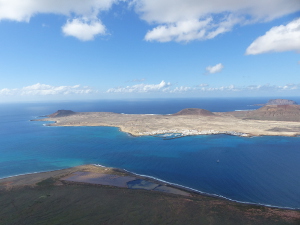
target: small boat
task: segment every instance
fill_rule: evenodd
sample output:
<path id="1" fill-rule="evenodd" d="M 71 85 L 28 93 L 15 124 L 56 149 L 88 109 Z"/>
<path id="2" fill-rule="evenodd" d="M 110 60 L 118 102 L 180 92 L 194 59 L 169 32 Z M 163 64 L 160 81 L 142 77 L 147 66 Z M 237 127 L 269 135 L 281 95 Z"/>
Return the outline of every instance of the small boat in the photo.
<path id="1" fill-rule="evenodd" d="M 217 160 L 217 164 L 218 163 L 221 161 Z"/>

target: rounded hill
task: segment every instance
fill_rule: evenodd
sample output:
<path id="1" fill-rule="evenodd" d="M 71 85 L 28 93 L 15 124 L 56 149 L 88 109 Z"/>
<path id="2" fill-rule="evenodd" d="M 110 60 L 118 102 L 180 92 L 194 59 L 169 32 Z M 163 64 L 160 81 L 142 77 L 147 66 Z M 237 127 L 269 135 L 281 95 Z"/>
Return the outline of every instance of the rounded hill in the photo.
<path id="1" fill-rule="evenodd" d="M 184 115 L 192 115 L 209 116 L 214 116 L 215 114 L 209 111 L 204 109 L 194 108 L 187 108 L 185 109 L 184 109 L 172 115 L 175 115 L 173 116 Z"/>
<path id="2" fill-rule="evenodd" d="M 248 112 L 246 116 L 247 119 L 271 120 L 280 121 L 300 121 L 300 105 L 267 105 L 265 106 L 260 108 L 256 110 Z"/>
<path id="3" fill-rule="evenodd" d="M 52 118 L 57 117 L 61 117 L 68 116 L 74 114 L 75 114 L 75 112 L 71 110 L 58 110 L 58 111 L 52 114 L 48 115 L 48 117 Z"/>

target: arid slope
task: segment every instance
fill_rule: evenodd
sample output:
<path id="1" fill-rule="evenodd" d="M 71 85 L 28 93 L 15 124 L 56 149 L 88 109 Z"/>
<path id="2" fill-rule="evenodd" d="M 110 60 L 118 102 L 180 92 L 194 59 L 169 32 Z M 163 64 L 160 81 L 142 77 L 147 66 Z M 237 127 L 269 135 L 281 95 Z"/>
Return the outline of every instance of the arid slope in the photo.
<path id="1" fill-rule="evenodd" d="M 52 118 L 40 119 L 46 121 L 53 121 L 57 122 L 48 126 L 109 126 L 118 127 L 123 131 L 136 136 L 145 135 L 152 135 L 168 133 L 181 133 L 185 135 L 220 134 L 220 133 L 244 136 L 257 136 L 266 135 L 289 136 L 300 135 L 300 113 L 299 106 L 294 105 L 288 106 L 265 106 L 255 111 L 223 113 L 214 113 L 201 109 L 194 110 L 189 109 L 183 110 L 178 113 L 171 115 L 126 114 L 122 114 L 107 112 L 95 112 L 73 113 L 66 115 L 63 112 L 63 116 L 57 115 Z"/>

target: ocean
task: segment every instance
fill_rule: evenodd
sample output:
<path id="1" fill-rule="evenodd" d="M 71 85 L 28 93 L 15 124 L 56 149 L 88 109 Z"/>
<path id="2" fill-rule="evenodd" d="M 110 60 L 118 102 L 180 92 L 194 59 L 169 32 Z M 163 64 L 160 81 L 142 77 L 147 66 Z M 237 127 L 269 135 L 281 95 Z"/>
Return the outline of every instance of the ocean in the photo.
<path id="1" fill-rule="evenodd" d="M 110 127 L 54 127 L 44 126 L 45 122 L 29 121 L 40 116 L 50 114 L 60 109 L 69 109 L 77 112 L 92 111 L 104 111 L 122 113 L 171 114 L 186 108 L 202 108 L 216 112 L 240 110 L 251 110 L 259 108 L 256 104 L 262 104 L 267 102 L 269 98 L 198 99 L 157 99 L 135 100 L 105 100 L 80 102 L 16 103 L 0 103 L 0 178 L 24 174 L 61 169 L 84 164 L 97 164 L 110 167 L 122 168 L 131 172 L 151 177 L 189 188 L 196 191 L 222 197 L 236 201 L 290 208 L 300 208 L 300 137 L 273 137 L 269 136 L 248 138 L 226 135 L 213 135 L 191 136 L 168 140 L 161 137 L 146 136 L 142 137 L 134 137 L 126 133 L 120 132 L 118 128 Z M 299 102 L 300 98 L 289 98 Z"/>

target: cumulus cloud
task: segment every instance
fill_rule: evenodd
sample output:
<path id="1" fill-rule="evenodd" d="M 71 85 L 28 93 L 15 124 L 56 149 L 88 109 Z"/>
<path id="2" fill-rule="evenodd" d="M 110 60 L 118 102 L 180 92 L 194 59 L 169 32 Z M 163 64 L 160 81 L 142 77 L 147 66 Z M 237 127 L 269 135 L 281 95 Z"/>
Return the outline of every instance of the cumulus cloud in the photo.
<path id="1" fill-rule="evenodd" d="M 194 19 L 182 21 L 177 22 L 159 26 L 147 32 L 146 37 L 145 35 L 145 40 L 150 41 L 167 42 L 171 41 L 182 42 L 188 42 L 194 40 L 205 40 L 214 38 L 218 35 L 230 31 L 235 24 L 239 22 L 239 19 L 234 17 L 233 15 L 229 15 L 224 17 L 222 22 L 216 23 L 214 22 L 212 16 L 202 20 Z"/>
<path id="2" fill-rule="evenodd" d="M 271 52 L 295 51 L 300 52 L 300 18 L 299 18 L 285 25 L 277 26 L 272 28 L 262 36 L 259 37 L 247 48 L 246 53 L 248 55 L 253 55 Z"/>
<path id="3" fill-rule="evenodd" d="M 63 31 L 66 35 L 70 35 L 85 41 L 93 39 L 95 35 L 101 34 L 105 34 L 105 27 L 97 17 L 100 12 L 107 10 L 115 3 L 120 0 L 84 0 L 86 1 L 78 0 L 9 0 L 0 0 L 0 20 L 10 20 L 22 22 L 29 22 L 32 17 L 37 14 L 44 14 L 48 13 L 64 15 L 68 17 L 68 22 L 62 27 Z M 80 34 L 80 32 L 84 33 L 86 34 Z"/>
<path id="4" fill-rule="evenodd" d="M 188 41 L 196 39 L 206 39 L 205 27 L 211 22 L 211 18 L 209 18 L 203 21 L 194 20 L 184 21 L 180 21 L 174 24 L 171 24 L 159 26 L 150 31 L 148 31 L 145 37 L 145 40 L 150 41 L 168 42 L 174 40 L 178 42 L 184 41 Z"/>
<path id="5" fill-rule="evenodd" d="M 194 40 L 202 40 L 211 39 L 221 34 L 232 30 L 234 26 L 252 23 L 268 21 L 296 12 L 300 10 L 300 0 L 274 0 L 270 1 L 254 0 L 249 1 L 233 0 L 155 0 L 48 0 L 0 0 L 0 20 L 10 20 L 22 22 L 29 22 L 34 15 L 41 14 L 54 14 L 65 15 L 68 21 L 62 28 L 64 34 L 78 38 L 84 41 L 93 39 L 96 35 L 105 34 L 105 27 L 99 19 L 99 14 L 104 11 L 109 10 L 113 4 L 120 2 L 126 2 L 133 7 L 143 20 L 144 20 L 155 27 L 148 31 L 145 36 L 145 40 L 150 41 L 154 41 L 165 42 L 169 41 L 186 42 Z"/>
<path id="6" fill-rule="evenodd" d="M 73 36 L 83 41 L 88 41 L 93 40 L 96 35 L 101 34 L 105 34 L 105 26 L 99 20 L 87 21 L 86 21 L 82 19 L 74 19 L 72 20 L 67 22 L 62 28 L 63 33 L 67 36 Z"/>
<path id="7" fill-rule="evenodd" d="M 149 24 L 158 26 L 147 32 L 145 39 L 148 41 L 157 41 L 161 42 L 174 41 L 185 41 L 210 39 L 215 37 L 220 34 L 230 31 L 235 25 L 245 25 L 251 23 L 269 21 L 300 10 L 300 0 L 278 0 L 268 1 L 254 0 L 250 1 L 232 0 L 197 0 L 199 1 L 191 0 L 134 0 L 135 9 L 143 20 L 147 21 Z"/>
<path id="8" fill-rule="evenodd" d="M 171 87 L 171 83 L 163 81 L 162 81 L 158 84 L 139 84 L 131 86 L 122 87 L 114 88 L 107 90 L 107 93 L 145 93 L 150 92 L 165 91 L 167 90 L 170 85 Z"/>
<path id="9" fill-rule="evenodd" d="M 223 63 L 219 63 L 219 64 L 214 65 L 216 66 L 210 66 L 206 67 L 206 71 L 211 74 L 217 73 L 222 71 L 224 67 L 222 64 Z"/>
<path id="10" fill-rule="evenodd" d="M 54 86 L 43 84 L 38 83 L 33 85 L 24 87 L 19 89 L 9 89 L 5 88 L 1 90 L 0 91 L 0 95 L 5 96 L 26 96 L 28 95 L 35 96 L 42 95 L 40 96 L 51 95 L 60 95 L 81 94 L 86 94 L 95 93 L 98 91 L 91 89 L 92 88 L 86 86 L 82 87 L 80 85 L 68 86 Z"/>

